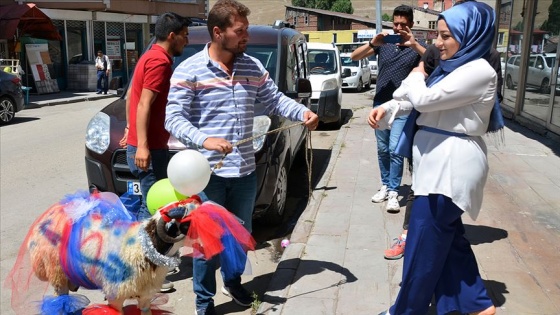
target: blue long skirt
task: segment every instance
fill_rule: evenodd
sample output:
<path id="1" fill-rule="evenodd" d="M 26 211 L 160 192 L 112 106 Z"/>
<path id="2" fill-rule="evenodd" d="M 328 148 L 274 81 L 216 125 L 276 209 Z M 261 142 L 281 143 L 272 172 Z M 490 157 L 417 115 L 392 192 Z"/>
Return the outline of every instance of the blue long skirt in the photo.
<path id="1" fill-rule="evenodd" d="M 475 257 L 468 240 L 464 237 L 465 231 L 461 218 L 463 211 L 454 204 L 451 199 L 443 195 L 434 195 L 425 196 L 416 196 L 412 207 L 404 259 L 402 285 L 395 303 L 390 309 L 390 315 L 414 314 L 423 315 L 428 312 L 430 303 L 434 296 L 438 314 L 446 314 L 453 311 L 458 311 L 464 314 L 483 310 L 493 305 L 488 295 L 480 275 Z"/>

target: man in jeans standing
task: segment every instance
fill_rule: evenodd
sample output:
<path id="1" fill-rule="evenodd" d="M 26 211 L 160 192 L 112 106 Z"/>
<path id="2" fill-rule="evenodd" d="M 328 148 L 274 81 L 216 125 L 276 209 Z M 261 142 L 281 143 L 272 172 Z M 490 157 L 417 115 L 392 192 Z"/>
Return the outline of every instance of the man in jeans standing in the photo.
<path id="1" fill-rule="evenodd" d="M 97 72 L 97 95 L 102 93 L 107 94 L 108 88 L 108 83 L 109 75 L 111 68 L 111 64 L 108 56 L 104 55 L 102 51 L 98 50 L 95 61 Z"/>
<path id="2" fill-rule="evenodd" d="M 239 218 L 247 230 L 251 232 L 252 215 L 257 191 L 255 152 L 251 142 L 247 142 L 234 147 L 234 143 L 252 136 L 255 105 L 257 100 L 264 105 L 266 114 L 278 114 L 295 121 L 303 121 L 310 130 L 317 128 L 318 118 L 311 110 L 279 92 L 268 72 L 258 60 L 244 53 L 249 39 L 248 28 L 248 17 L 250 10 L 240 2 L 233 0 L 218 0 L 210 11 L 207 20 L 211 41 L 200 51 L 180 64 L 173 73 L 166 111 L 165 127 L 177 139 L 189 147 L 199 149 L 213 167 L 227 154 L 223 161 L 223 167 L 215 169 L 204 192 L 210 200 L 223 206 Z M 196 295 L 196 315 L 209 315 L 216 314 L 213 297 L 216 293 L 216 272 L 219 256 L 208 260 L 193 257 L 193 289 Z M 223 293 L 233 299 L 237 304 L 248 307 L 253 303 L 253 297 L 241 284 L 241 274 L 224 279 Z"/>
<path id="3" fill-rule="evenodd" d="M 392 99 L 392 94 L 400 85 L 402 80 L 406 78 L 413 68 L 417 66 L 425 50 L 425 46 L 417 43 L 410 29 L 414 26 L 413 9 L 405 4 L 394 9 L 393 16 L 393 32 L 402 36 L 399 44 L 385 43 L 384 38 L 387 34 L 383 33 L 378 34 L 370 41 L 355 50 L 350 57 L 355 61 L 369 56 L 373 54 L 377 54 L 378 65 L 379 69 L 373 106 L 378 106 Z M 372 197 L 372 202 L 378 203 L 387 200 L 386 211 L 391 212 L 400 212 L 400 206 L 397 198 L 403 172 L 403 157 L 394 153 L 399 137 L 406 121 L 407 116 L 395 118 L 390 130 L 375 130 L 377 142 L 377 151 L 382 185 L 378 192 Z"/>
<path id="4" fill-rule="evenodd" d="M 142 196 L 142 201 L 138 216 L 139 221 L 152 217 L 147 208 L 146 197 L 149 190 L 156 181 L 167 178 L 167 168 L 169 160 L 167 143 L 170 135 L 164 128 L 165 110 L 172 72 L 173 56 L 180 56 L 188 42 L 188 28 L 191 20 L 173 13 L 164 13 L 159 17 L 155 27 L 155 36 L 157 40 L 150 50 L 143 54 L 136 65 L 126 103 L 127 125 L 122 143 L 126 141 L 127 153 L 127 163 L 133 175 L 139 179 Z M 163 284 L 161 291 L 167 291 L 173 288 L 173 284 L 167 280 Z"/>

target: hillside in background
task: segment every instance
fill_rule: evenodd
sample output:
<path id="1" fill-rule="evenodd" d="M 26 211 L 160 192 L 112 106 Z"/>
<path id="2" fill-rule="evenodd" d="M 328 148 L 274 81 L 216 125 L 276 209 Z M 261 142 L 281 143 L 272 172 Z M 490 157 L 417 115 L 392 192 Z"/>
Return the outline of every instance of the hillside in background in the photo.
<path id="1" fill-rule="evenodd" d="M 276 20 L 284 20 L 285 16 L 285 5 L 291 5 L 291 0 L 242 0 L 240 1 L 251 9 L 251 14 L 248 21 L 252 24 L 272 24 Z M 375 19 L 375 0 L 352 0 L 355 15 Z M 383 13 L 392 14 L 392 10 L 397 6 L 401 4 L 414 5 L 418 2 L 415 0 L 382 0 L 382 9 Z M 210 0 L 210 8 L 217 1 L 215 0 Z"/>
<path id="2" fill-rule="evenodd" d="M 273 24 L 275 20 L 285 20 L 285 5 L 291 5 L 291 0 L 241 0 L 241 2 L 251 9 L 251 14 L 248 21 L 252 24 L 263 24 L 268 25 Z M 352 4 L 354 9 L 354 15 L 375 19 L 375 0 L 352 0 Z M 416 6 L 419 2 L 416 0 L 382 0 L 382 14 L 386 13 L 391 16 L 393 9 L 399 5 L 404 4 L 412 6 Z M 480 2 L 484 2 L 492 6 L 495 4 L 495 0 L 479 0 Z M 217 1 L 215 0 L 210 0 L 210 8 Z"/>

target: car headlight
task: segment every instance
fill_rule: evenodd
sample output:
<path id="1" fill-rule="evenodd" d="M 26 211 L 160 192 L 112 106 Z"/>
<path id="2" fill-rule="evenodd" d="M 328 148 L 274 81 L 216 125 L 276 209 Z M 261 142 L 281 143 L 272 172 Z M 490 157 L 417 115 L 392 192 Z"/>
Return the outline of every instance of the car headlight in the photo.
<path id="1" fill-rule="evenodd" d="M 351 76 L 356 76 L 357 74 L 357 72 L 351 72 Z"/>
<path id="2" fill-rule="evenodd" d="M 269 131 L 270 125 L 271 125 L 271 121 L 269 117 L 264 115 L 254 116 L 253 127 L 253 137 L 263 134 Z M 253 147 L 256 152 L 260 151 L 263 147 L 266 139 L 266 135 L 264 135 L 253 139 Z"/>
<path id="3" fill-rule="evenodd" d="M 338 88 L 338 82 L 336 78 L 331 78 L 333 79 L 329 79 L 323 82 L 322 85 L 321 90 L 324 91 L 333 90 Z"/>
<path id="4" fill-rule="evenodd" d="M 104 113 L 99 112 L 92 118 L 88 124 L 86 131 L 86 135 L 85 139 L 87 148 L 99 154 L 104 153 L 107 149 L 109 145 L 110 141 L 109 133 L 110 127 L 110 119 L 108 115 Z"/>

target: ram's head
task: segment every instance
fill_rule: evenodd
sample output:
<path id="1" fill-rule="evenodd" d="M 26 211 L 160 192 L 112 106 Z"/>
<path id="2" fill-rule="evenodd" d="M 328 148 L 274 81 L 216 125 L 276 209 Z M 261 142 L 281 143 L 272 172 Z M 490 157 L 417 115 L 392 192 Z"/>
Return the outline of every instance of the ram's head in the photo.
<path id="1" fill-rule="evenodd" d="M 151 237 L 155 247 L 161 254 L 168 252 L 171 247 L 184 239 L 188 231 L 190 224 L 190 219 L 187 215 L 197 208 L 201 202 L 198 196 L 194 196 L 182 201 L 173 203 L 161 208 L 150 220 L 146 226 L 146 230 Z"/>

